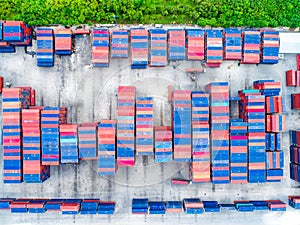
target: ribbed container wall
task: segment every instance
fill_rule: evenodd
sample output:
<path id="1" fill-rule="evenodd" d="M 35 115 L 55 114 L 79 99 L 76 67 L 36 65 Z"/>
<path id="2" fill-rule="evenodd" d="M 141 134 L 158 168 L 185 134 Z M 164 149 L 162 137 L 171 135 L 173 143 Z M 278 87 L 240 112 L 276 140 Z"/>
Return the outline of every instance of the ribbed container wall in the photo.
<path id="1" fill-rule="evenodd" d="M 148 204 L 148 199 L 146 198 L 142 198 L 138 199 L 132 199 L 132 214 L 148 214 L 149 207 Z"/>
<path id="2" fill-rule="evenodd" d="M 173 121 L 174 153 L 174 162 L 190 162 L 192 157 L 192 139 L 191 110 L 191 90 L 173 90 Z"/>
<path id="3" fill-rule="evenodd" d="M 240 104 L 240 117 L 244 121 L 248 123 L 248 134 L 247 132 L 248 140 L 248 182 L 253 183 L 266 182 L 266 156 L 265 149 L 266 151 L 265 135 L 265 97 L 261 95 L 260 90 L 244 90 L 238 92 L 241 99 Z"/>
<path id="4" fill-rule="evenodd" d="M 58 55 L 68 55 L 72 54 L 72 31 L 71 29 L 61 28 L 57 28 L 54 30 L 55 44 L 55 54 Z"/>
<path id="5" fill-rule="evenodd" d="M 136 125 L 135 123 L 136 129 L 136 155 L 152 155 L 154 154 L 153 149 L 154 136 L 153 131 L 153 121 L 154 113 L 153 102 L 153 98 L 151 97 L 138 97 L 136 100 Z"/>
<path id="6" fill-rule="evenodd" d="M 186 48 L 187 60 L 204 60 L 205 52 L 205 33 L 203 30 L 199 29 L 186 29 Z"/>
<path id="7" fill-rule="evenodd" d="M 59 128 L 60 136 L 60 148 L 61 154 L 60 161 L 61 159 L 61 164 L 68 163 L 77 163 L 79 162 L 78 151 L 78 125 L 76 124 L 61 124 Z"/>
<path id="8" fill-rule="evenodd" d="M 8 43 L 10 42 L 3 41 L 3 25 L 5 21 L 0 21 L 0 53 L 14 53 L 15 51 L 15 46 L 14 46 L 10 44 Z"/>
<path id="9" fill-rule="evenodd" d="M 97 136 L 98 140 L 98 175 L 115 175 L 117 169 L 116 160 L 116 127 L 117 121 L 115 120 L 101 120 L 98 126 Z"/>
<path id="10" fill-rule="evenodd" d="M 109 67 L 109 54 L 110 38 L 110 34 L 108 29 L 106 28 L 94 28 L 93 31 L 92 53 L 92 63 L 94 67 Z"/>
<path id="11" fill-rule="evenodd" d="M 3 134 L 2 132 L 3 140 L 3 183 L 21 183 L 23 180 L 22 150 L 21 109 L 30 107 L 30 87 L 17 87 L 15 88 L 4 88 L 2 92 L 2 124 Z"/>
<path id="12" fill-rule="evenodd" d="M 206 33 L 206 63 L 207 65 L 214 64 L 221 64 L 223 60 L 223 36 L 221 31 L 219 30 L 207 30 Z"/>
<path id="13" fill-rule="evenodd" d="M 286 71 L 286 86 L 300 87 L 300 71 L 296 70 L 298 71 L 293 70 L 290 70 Z"/>
<path id="14" fill-rule="evenodd" d="M 45 107 L 41 112 L 41 116 L 42 144 L 42 165 L 59 165 L 60 163 L 60 146 L 59 125 L 61 124 L 65 124 L 67 121 L 67 108 L 61 107 Z"/>
<path id="15" fill-rule="evenodd" d="M 131 69 L 146 69 L 148 62 L 148 32 L 146 29 L 142 28 L 133 28 L 131 29 L 130 30 L 130 43 L 131 41 L 130 55 Z"/>
<path id="16" fill-rule="evenodd" d="M 224 29 L 223 33 L 224 51 L 224 59 L 227 60 L 241 60 L 242 56 L 242 40 L 241 31 L 237 29 L 233 28 L 226 28 L 228 29 Z"/>
<path id="17" fill-rule="evenodd" d="M 248 149 L 247 126 L 247 122 L 243 122 L 242 119 L 231 119 L 230 122 L 230 171 L 231 183 L 248 183 Z"/>
<path id="18" fill-rule="evenodd" d="M 168 64 L 167 53 L 167 31 L 163 29 L 151 29 L 149 30 L 150 44 L 150 53 L 149 58 L 150 62 L 150 66 L 156 67 L 160 67 L 165 66 Z"/>
<path id="19" fill-rule="evenodd" d="M 262 48 L 261 59 L 261 63 L 266 64 L 277 64 L 279 60 L 279 45 L 280 47 L 279 38 L 279 31 L 269 30 L 265 30 L 263 31 L 262 32 Z"/>
<path id="20" fill-rule="evenodd" d="M 300 93 L 294 93 L 296 94 L 291 94 L 291 106 L 292 110 L 300 110 Z"/>
<path id="21" fill-rule="evenodd" d="M 211 171 L 212 183 L 217 184 L 228 183 L 230 182 L 229 157 L 229 86 L 228 82 L 214 82 L 205 86 L 206 92 L 210 94 L 210 125 L 211 133 L 210 131 L 211 151 Z"/>
<path id="22" fill-rule="evenodd" d="M 80 124 L 78 127 L 78 132 L 79 150 L 79 159 L 82 160 L 90 160 L 97 159 L 97 123 L 83 123 L 85 124 Z"/>
<path id="23" fill-rule="evenodd" d="M 266 127 L 266 155 L 267 177 L 267 182 L 280 182 L 283 178 L 284 171 L 283 168 L 284 157 L 282 145 L 282 132 L 285 132 L 286 128 L 285 121 L 286 116 L 284 114 L 285 110 L 284 103 L 282 96 L 280 96 L 281 88 L 281 83 L 273 80 L 259 80 L 254 82 L 254 88 L 260 90 L 261 94 L 265 96 Z"/>
<path id="24" fill-rule="evenodd" d="M 290 133 L 290 140 L 291 144 L 290 149 L 290 178 L 295 181 L 300 182 L 300 131 L 298 130 L 291 130 Z"/>
<path id="25" fill-rule="evenodd" d="M 203 203 L 200 199 L 196 198 L 187 198 L 183 200 L 183 204 L 184 212 L 187 214 L 203 214 L 204 212 L 204 207 Z"/>
<path id="26" fill-rule="evenodd" d="M 126 30 L 113 30 L 111 33 L 111 46 L 110 44 L 111 50 L 111 58 L 128 58 L 129 54 L 128 52 L 129 50 L 129 32 Z"/>
<path id="27" fill-rule="evenodd" d="M 210 182 L 211 177 L 210 164 L 210 136 L 209 115 L 210 111 L 209 110 L 209 95 L 203 92 L 198 92 L 195 91 L 191 92 L 192 100 L 192 162 L 190 166 L 190 179 L 195 183 Z"/>
<path id="28" fill-rule="evenodd" d="M 133 86 L 118 86 L 118 106 L 117 111 L 118 109 L 117 136 L 117 166 L 134 166 L 135 160 L 135 114 L 136 114 L 135 110 L 136 88 Z"/>
<path id="29" fill-rule="evenodd" d="M 23 156 L 23 181 L 29 183 L 39 183 L 44 181 L 50 177 L 50 166 L 42 166 L 41 143 L 41 129 L 40 125 L 41 121 L 41 109 L 22 109 L 22 128 L 23 140 L 22 144 Z"/>
<path id="30" fill-rule="evenodd" d="M 168 29 L 168 60 L 171 61 L 181 60 L 185 60 L 186 56 L 185 39 L 185 30 L 183 29 Z"/>
<path id="31" fill-rule="evenodd" d="M 156 126 L 154 127 L 155 137 L 155 161 L 160 163 L 165 162 L 172 162 L 173 156 L 173 138 L 172 131 L 170 126 Z"/>
<path id="32" fill-rule="evenodd" d="M 261 39 L 261 35 L 259 31 L 244 31 L 242 35 L 243 37 L 243 55 L 241 63 L 248 64 L 256 64 L 260 63 L 260 57 Z"/>
<path id="33" fill-rule="evenodd" d="M 44 67 L 52 67 L 54 64 L 54 41 L 53 32 L 52 28 L 48 28 L 44 27 L 46 28 L 37 28 L 36 34 L 37 38 L 37 48 L 36 52 L 37 56 L 37 66 Z"/>

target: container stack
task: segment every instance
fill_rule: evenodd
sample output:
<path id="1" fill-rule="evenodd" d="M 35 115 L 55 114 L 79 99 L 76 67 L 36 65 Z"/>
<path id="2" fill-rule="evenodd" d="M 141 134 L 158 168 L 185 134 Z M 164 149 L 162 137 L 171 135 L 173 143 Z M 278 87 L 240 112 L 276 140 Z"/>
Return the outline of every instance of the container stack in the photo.
<path id="1" fill-rule="evenodd" d="M 279 44 L 280 46 L 279 39 L 279 31 L 271 30 L 266 30 L 262 31 L 262 48 L 261 63 L 266 64 L 277 64 L 279 59 Z"/>
<path id="2" fill-rule="evenodd" d="M 149 202 L 149 214 L 166 214 L 166 207 L 165 202 Z"/>
<path id="3" fill-rule="evenodd" d="M 151 29 L 149 30 L 150 38 L 150 66 L 156 67 L 160 67 L 165 66 L 168 64 L 167 55 L 167 34 L 166 30 L 162 29 Z"/>
<path id="4" fill-rule="evenodd" d="M 280 200 L 269 200 L 265 201 L 268 203 L 269 210 L 272 211 L 286 211 L 286 203 L 285 203 Z"/>
<path id="5" fill-rule="evenodd" d="M 109 215 L 114 214 L 115 210 L 115 205 L 116 203 L 112 201 L 100 201 L 98 208 L 98 214 L 102 214 Z"/>
<path id="6" fill-rule="evenodd" d="M 10 204 L 16 199 L 14 198 L 0 198 L 0 209 L 1 211 L 6 210 L 10 210 Z"/>
<path id="7" fill-rule="evenodd" d="M 300 110 L 300 93 L 295 93 L 297 94 L 291 94 L 291 109 L 294 110 Z"/>
<path id="8" fill-rule="evenodd" d="M 225 29 L 223 33 L 224 37 L 224 59 L 227 60 L 241 60 L 242 56 L 242 40 L 241 31 L 235 28 L 228 28 L 230 29 Z"/>
<path id="9" fill-rule="evenodd" d="M 97 123 L 83 123 L 85 124 L 80 124 L 78 128 L 78 132 L 79 150 L 79 159 L 82 160 L 92 160 L 97 158 Z"/>
<path id="10" fill-rule="evenodd" d="M 222 63 L 223 59 L 223 39 L 222 41 L 223 36 L 221 31 L 219 30 L 207 30 L 206 33 L 206 66 L 218 66 Z"/>
<path id="11" fill-rule="evenodd" d="M 36 52 L 37 56 L 37 66 L 44 67 L 52 67 L 54 64 L 54 41 L 53 32 L 52 28 L 37 28 L 36 34 L 37 38 L 37 48 Z"/>
<path id="12" fill-rule="evenodd" d="M 81 201 L 80 199 L 65 199 L 62 204 L 61 203 L 60 209 L 63 215 L 65 214 L 70 215 L 74 215 L 79 214 L 80 211 Z"/>
<path id="13" fill-rule="evenodd" d="M 153 102 L 153 98 L 151 97 L 138 97 L 136 100 L 136 155 L 153 155 L 153 144 L 154 140 L 153 127 L 153 119 L 154 115 Z"/>
<path id="14" fill-rule="evenodd" d="M 21 108 L 28 108 L 30 104 L 30 88 L 24 87 L 16 88 L 4 88 L 2 91 L 2 126 L 3 156 L 3 183 L 21 183 L 23 178 L 22 157 L 22 142 L 21 119 Z"/>
<path id="15" fill-rule="evenodd" d="M 63 199 L 51 199 L 47 201 L 44 205 L 46 211 L 49 212 L 59 212 L 61 211 L 60 207 L 61 209 L 61 204 L 63 203 Z"/>
<path id="16" fill-rule="evenodd" d="M 187 90 L 173 90 L 173 123 L 174 145 L 174 162 L 191 162 L 191 130 L 192 132 L 191 125 L 191 91 Z"/>
<path id="17" fill-rule="evenodd" d="M 154 131 L 155 129 L 155 161 L 158 162 L 162 163 L 163 162 L 172 162 L 173 154 L 173 137 L 171 128 L 168 126 L 155 126 Z"/>
<path id="18" fill-rule="evenodd" d="M 203 201 L 204 208 L 205 212 L 220 212 L 220 209 L 219 205 L 217 201 Z"/>
<path id="19" fill-rule="evenodd" d="M 229 159 L 229 86 L 228 82 L 214 82 L 205 86 L 206 92 L 210 94 L 210 128 L 211 154 L 211 158 L 212 182 L 215 184 L 228 183 L 230 182 Z"/>
<path id="20" fill-rule="evenodd" d="M 183 200 L 184 213 L 185 212 L 187 214 L 203 214 L 204 210 L 204 206 L 202 201 L 200 199 L 196 198 L 187 198 Z"/>
<path id="21" fill-rule="evenodd" d="M 281 87 L 281 83 L 273 80 L 259 80 L 254 82 L 254 88 L 259 89 L 261 93 L 265 96 L 266 128 L 266 145 L 267 179 L 268 182 L 280 182 L 283 178 L 283 165 L 284 155 L 282 149 L 282 132 L 285 132 L 286 129 L 285 124 L 285 115 L 282 113 L 285 111 L 282 96 L 280 96 Z"/>
<path id="22" fill-rule="evenodd" d="M 42 142 L 42 165 L 59 165 L 60 163 L 60 152 L 59 131 L 59 125 L 61 124 L 65 124 L 67 120 L 67 109 L 62 107 L 45 107 L 41 112 L 41 120 Z"/>
<path id="23" fill-rule="evenodd" d="M 100 200 L 98 199 L 83 199 L 81 203 L 80 214 L 97 214 L 98 206 Z"/>
<path id="24" fill-rule="evenodd" d="M 248 152 L 247 123 L 242 121 L 242 119 L 231 119 L 230 124 L 230 171 L 231 183 L 247 183 L 248 181 Z"/>
<path id="25" fill-rule="evenodd" d="M 131 47 L 130 51 L 131 61 L 131 69 L 146 69 L 148 62 L 148 31 L 143 28 L 132 28 L 130 31 L 130 35 Z"/>
<path id="26" fill-rule="evenodd" d="M 12 45 L 17 46 L 31 46 L 32 44 L 32 28 L 26 24 L 22 21 L 6 21 L 4 22 L 3 23 L 3 40 L 8 42 Z"/>
<path id="27" fill-rule="evenodd" d="M 197 92 L 195 91 L 191 93 L 192 97 L 192 158 L 192 162 L 190 166 L 190 177 L 193 182 L 197 183 L 204 182 L 210 182 L 210 150 L 209 117 L 209 95 L 203 92 Z"/>
<path id="28" fill-rule="evenodd" d="M 261 39 L 260 32 L 258 31 L 244 31 L 242 37 L 243 35 L 243 55 L 241 63 L 246 64 L 256 64 L 260 63 L 260 45 Z"/>
<path id="29" fill-rule="evenodd" d="M 106 28 L 94 28 L 93 30 L 93 34 L 92 53 L 92 63 L 94 67 L 109 67 L 109 56 L 110 34 L 108 29 Z"/>
<path id="30" fill-rule="evenodd" d="M 166 212 L 169 213 L 181 213 L 183 208 L 183 205 L 181 201 L 167 201 L 166 204 Z"/>
<path id="31" fill-rule="evenodd" d="M 288 196 L 289 201 L 288 199 L 288 201 L 290 206 L 295 209 L 300 209 L 300 196 Z"/>
<path id="32" fill-rule="evenodd" d="M 41 109 L 22 109 L 22 123 L 23 143 L 22 141 L 23 149 L 23 180 L 28 183 L 39 183 L 44 181 L 50 177 L 50 166 L 42 166 L 41 161 L 42 157 L 41 152 L 41 132 L 40 128 L 41 114 Z"/>
<path id="33" fill-rule="evenodd" d="M 266 157 L 265 152 L 266 148 L 265 137 L 265 96 L 262 96 L 259 90 L 244 90 L 238 92 L 241 99 L 240 104 L 240 116 L 244 121 L 248 123 L 248 134 L 247 132 L 248 140 L 248 182 L 253 183 L 266 182 Z"/>
<path id="34" fill-rule="evenodd" d="M 185 60 L 186 55 L 185 40 L 185 33 L 184 29 L 168 29 L 168 60 L 171 61 L 181 60 Z"/>
<path id="35" fill-rule="evenodd" d="M 68 55 L 72 54 L 72 31 L 71 29 L 61 28 L 57 28 L 54 30 L 55 44 L 55 54 L 58 55 Z"/>
<path id="36" fill-rule="evenodd" d="M 135 147 L 135 108 L 136 88 L 133 86 L 118 86 L 118 111 L 117 134 L 117 166 L 134 166 L 135 162 L 135 151 L 134 153 Z"/>
<path id="37" fill-rule="evenodd" d="M 111 58 L 128 58 L 129 40 L 129 32 L 126 30 L 113 30 L 111 34 Z"/>
<path id="38" fill-rule="evenodd" d="M 290 178 L 295 181 L 300 182 L 300 130 L 291 130 L 290 133 L 290 139 L 291 143 L 290 150 Z"/>
<path id="39" fill-rule="evenodd" d="M 289 71 L 286 71 L 286 86 L 300 87 L 300 71 L 291 70 L 287 70 Z"/>
<path id="40" fill-rule="evenodd" d="M 45 213 L 46 211 L 45 207 L 44 206 L 44 205 L 47 200 L 48 199 L 32 199 L 32 201 L 31 199 L 27 205 L 28 211 L 30 213 Z"/>
<path id="41" fill-rule="evenodd" d="M 255 209 L 254 204 L 247 200 L 237 200 L 239 201 L 234 201 L 234 203 L 235 207 L 238 212 L 253 212 Z"/>
<path id="42" fill-rule="evenodd" d="M 116 166 L 116 125 L 117 121 L 115 120 L 101 120 L 99 124 L 98 125 L 97 138 L 98 136 L 98 175 L 115 175 L 117 167 Z"/>
<path id="43" fill-rule="evenodd" d="M 3 41 L 3 27 L 4 21 L 0 21 L 0 53 L 14 53 L 15 51 L 15 47 L 12 45 L 8 43 L 10 42 Z"/>
<path id="44" fill-rule="evenodd" d="M 61 124 L 59 128 L 60 136 L 60 140 L 61 160 L 61 164 L 68 163 L 78 163 L 78 125 L 76 124 Z"/>
<path id="45" fill-rule="evenodd" d="M 10 205 L 11 213 L 27 213 L 28 211 L 27 204 L 29 203 L 29 199 L 17 199 L 13 201 Z"/>
<path id="46" fill-rule="evenodd" d="M 205 33 L 203 30 L 199 29 L 186 29 L 186 41 L 187 55 L 187 59 L 190 60 L 204 60 L 205 52 L 205 43 L 204 41 L 205 37 Z"/>
<path id="47" fill-rule="evenodd" d="M 144 198 L 146 199 L 132 199 L 132 214 L 148 214 L 148 199 Z"/>

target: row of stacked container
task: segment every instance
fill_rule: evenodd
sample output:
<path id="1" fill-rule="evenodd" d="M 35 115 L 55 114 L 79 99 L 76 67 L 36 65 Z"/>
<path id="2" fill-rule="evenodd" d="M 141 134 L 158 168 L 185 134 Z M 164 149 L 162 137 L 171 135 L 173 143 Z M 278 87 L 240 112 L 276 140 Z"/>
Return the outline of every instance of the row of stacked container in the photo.
<path id="1" fill-rule="evenodd" d="M 209 66 L 217 66 L 221 64 L 223 60 L 223 39 L 222 41 L 223 36 L 221 31 L 219 30 L 210 30 L 206 31 L 206 65 Z"/>
<path id="2" fill-rule="evenodd" d="M 60 55 L 68 55 L 72 54 L 72 31 L 71 29 L 63 28 L 58 28 L 54 30 L 55 44 L 55 54 Z"/>
<path id="3" fill-rule="evenodd" d="M 230 176 L 229 165 L 229 86 L 228 82 L 214 82 L 205 86 L 206 92 L 209 93 L 210 99 L 210 134 L 211 156 L 211 174 L 212 182 L 216 184 L 223 183 L 229 183 L 230 181 L 229 174 Z"/>
<path id="4" fill-rule="evenodd" d="M 262 32 L 262 43 L 261 62 L 264 64 L 277 64 L 279 59 L 279 44 L 280 46 L 279 39 L 279 33 L 278 31 L 270 30 L 265 30 L 263 31 Z"/>
<path id="5" fill-rule="evenodd" d="M 22 109 L 22 132 L 23 140 L 22 144 L 23 148 L 23 181 L 29 183 L 36 183 L 44 181 L 50 177 L 50 166 L 42 165 L 41 144 L 41 129 L 40 125 L 41 117 L 41 108 L 35 109 Z"/>
<path id="6" fill-rule="evenodd" d="M 78 163 L 78 125 L 76 124 L 61 124 L 59 128 L 60 142 L 60 156 L 61 164 L 68 163 Z"/>
<path id="7" fill-rule="evenodd" d="M 97 155 L 97 123 L 83 123 L 85 124 L 80 124 L 78 127 L 78 133 L 79 153 L 79 159 L 82 160 L 87 160 L 96 159 Z"/>
<path id="8" fill-rule="evenodd" d="M 56 212 L 60 212 L 63 214 L 105 214 L 109 215 L 110 214 L 114 214 L 116 202 L 112 201 L 100 201 L 100 199 L 30 199 L 24 198 L 20 199 L 8 198 L 0 198 L 0 210 L 10 210 L 11 213 L 37 213 Z"/>
<path id="9" fill-rule="evenodd" d="M 149 30 L 150 38 L 150 54 L 149 58 L 150 62 L 150 66 L 154 66 L 157 67 L 161 66 L 165 66 L 168 64 L 167 51 L 167 34 L 166 30 L 162 29 L 151 29 Z"/>
<path id="10" fill-rule="evenodd" d="M 204 60 L 205 50 L 205 33 L 203 30 L 197 29 L 187 29 L 186 32 L 186 48 L 187 60 Z"/>
<path id="11" fill-rule="evenodd" d="M 37 38 L 37 48 L 36 52 L 37 56 L 37 66 L 44 67 L 52 67 L 54 64 L 54 41 L 53 32 L 52 28 L 37 28 L 36 34 Z"/>
<path id="12" fill-rule="evenodd" d="M 98 135 L 98 175 L 115 175 L 117 167 L 116 164 L 116 125 L 117 121 L 115 120 L 101 120 L 98 126 L 97 137 Z"/>
<path id="13" fill-rule="evenodd" d="M 273 80 L 259 80 L 254 82 L 254 88 L 260 90 L 261 94 L 265 96 L 265 114 L 266 119 L 265 123 L 266 127 L 266 170 L 267 175 L 266 179 L 270 182 L 275 181 L 279 181 L 283 179 L 283 163 L 284 157 L 282 145 L 282 132 L 285 132 L 285 116 L 283 113 L 285 112 L 284 105 L 284 101 L 280 95 L 281 87 L 281 83 Z M 272 143 L 275 142 L 275 145 Z"/>
<path id="14" fill-rule="evenodd" d="M 188 90 L 173 90 L 173 119 L 174 149 L 174 162 L 191 162 L 191 92 Z"/>
<path id="15" fill-rule="evenodd" d="M 230 29 L 225 29 L 223 32 L 224 39 L 223 44 L 224 42 L 224 59 L 227 60 L 241 60 L 242 56 L 242 40 L 241 31 L 237 29 L 229 28 Z"/>
<path id="16" fill-rule="evenodd" d="M 185 60 L 186 56 L 185 39 L 185 30 L 183 29 L 168 29 L 168 60 L 172 61 L 179 60 Z"/>
<path id="17" fill-rule="evenodd" d="M 3 131 L 2 135 L 3 145 L 3 183 L 21 183 L 23 179 L 22 150 L 22 124 L 21 117 L 22 109 L 30 107 L 30 87 L 18 87 L 16 88 L 9 88 L 11 89 L 4 88 L 2 94 L 2 121 Z"/>
<path id="18" fill-rule="evenodd" d="M 147 67 L 148 61 L 148 32 L 146 29 L 142 28 L 137 28 L 133 29 L 133 27 L 130 31 L 130 40 L 131 44 L 130 53 L 131 58 L 130 59 L 131 65 L 131 69 L 144 69 Z"/>
<path id="19" fill-rule="evenodd" d="M 129 32 L 126 30 L 113 30 L 111 33 L 111 58 L 128 58 L 129 42 Z"/>
<path id="20" fill-rule="evenodd" d="M 210 144 L 209 121 L 209 95 L 203 92 L 191 92 L 192 100 L 192 162 L 190 166 L 190 177 L 192 181 L 196 183 L 199 182 L 210 182 Z"/>
<path id="21" fill-rule="evenodd" d="M 202 214 L 205 212 L 215 212 L 226 211 L 231 210 L 241 212 L 249 212 L 266 210 L 269 211 L 286 211 L 286 204 L 280 200 L 242 200 L 237 200 L 232 203 L 234 204 L 220 204 L 216 201 L 203 201 L 198 198 L 186 198 L 181 201 L 170 201 L 162 202 L 164 201 L 156 202 L 150 202 L 147 198 L 139 199 L 136 198 L 132 200 L 132 214 L 158 214 L 175 213 L 196 214 Z M 295 196 L 288 197 L 293 200 L 293 207 L 295 204 L 294 202 L 299 202 L 299 197 Z"/>
<path id="22" fill-rule="evenodd" d="M 291 143 L 290 150 L 290 178 L 296 181 L 300 182 L 300 130 L 291 130 L 290 133 L 290 145 Z"/>
<path id="23" fill-rule="evenodd" d="M 242 33 L 243 41 L 243 55 L 241 63 L 250 64 L 256 64 L 260 63 L 260 57 L 261 39 L 261 35 L 259 31 L 245 31 Z"/>
<path id="24" fill-rule="evenodd" d="M 300 110 L 300 93 L 294 93 L 296 94 L 291 94 L 291 109 L 296 110 Z"/>
<path id="25" fill-rule="evenodd" d="M 171 127 L 167 126 L 156 126 L 154 127 L 155 137 L 154 141 L 155 155 L 155 161 L 160 163 L 165 162 L 172 162 L 173 158 L 173 136 L 172 132 Z"/>
<path id="26" fill-rule="evenodd" d="M 136 155 L 153 155 L 153 144 L 154 140 L 153 139 L 153 116 L 154 118 L 153 98 L 151 97 L 138 97 L 136 100 L 136 119 L 135 123 L 136 131 L 136 145 L 135 147 L 136 151 Z"/>
<path id="27" fill-rule="evenodd" d="M 135 160 L 135 110 L 136 88 L 133 86 L 118 86 L 118 104 L 117 108 L 118 112 L 117 129 L 117 166 L 134 166 Z"/>
<path id="28" fill-rule="evenodd" d="M 94 28 L 93 31 L 92 53 L 92 63 L 94 67 L 108 67 L 109 65 L 109 53 L 110 37 L 109 30 L 105 28 Z"/>

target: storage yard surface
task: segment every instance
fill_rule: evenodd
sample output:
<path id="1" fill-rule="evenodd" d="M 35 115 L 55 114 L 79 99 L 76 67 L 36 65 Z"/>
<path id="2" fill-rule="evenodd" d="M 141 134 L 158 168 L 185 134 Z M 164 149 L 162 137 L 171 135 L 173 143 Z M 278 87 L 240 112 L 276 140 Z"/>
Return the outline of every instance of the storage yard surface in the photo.
<path id="1" fill-rule="evenodd" d="M 283 135 L 283 142 L 285 157 L 285 172 L 283 181 L 276 183 L 250 184 L 230 184 L 214 185 L 210 183 L 204 184 L 194 184 L 187 186 L 171 186 L 171 178 L 188 178 L 188 163 L 155 163 L 152 156 L 145 157 L 137 156 L 135 166 L 128 168 L 119 168 L 115 176 L 110 178 L 97 175 L 97 161 L 82 161 L 77 165 L 69 165 L 51 166 L 51 177 L 42 184 L 2 184 L 2 170 L 3 166 L 2 153 L 0 160 L 0 189 L 1 197 L 56 198 L 97 198 L 116 201 L 116 210 L 114 215 L 61 215 L 57 213 L 48 213 L 40 215 L 28 214 L 17 215 L 6 212 L 0 212 L 1 224 L 93 224 L 100 223 L 123 224 L 139 224 L 146 223 L 153 224 L 170 223 L 191 224 L 201 223 L 218 224 L 299 224 L 300 218 L 300 213 L 287 206 L 287 212 L 256 212 L 252 213 L 222 212 L 217 214 L 191 215 L 182 214 L 166 215 L 131 215 L 131 204 L 132 198 L 147 197 L 151 201 L 181 200 L 187 197 L 193 198 L 197 197 L 203 200 L 215 200 L 221 203 L 231 203 L 235 200 L 251 200 L 280 199 L 287 203 L 287 195 L 300 194 L 298 184 L 289 178 L 289 135 L 287 131 Z M 231 97 L 237 96 L 237 91 L 252 86 L 253 81 L 259 79 L 271 79 L 282 82 L 282 94 L 286 100 L 287 130 L 298 129 L 300 122 L 300 113 L 290 109 L 290 94 L 299 91 L 299 89 L 285 86 L 285 71 L 296 68 L 296 56 L 292 54 L 286 54 L 284 59 L 275 65 L 244 65 L 238 66 L 237 61 L 224 61 L 219 68 L 206 68 L 206 72 L 196 75 L 196 81 L 192 81 L 189 75 L 186 75 L 185 68 L 200 67 L 200 62 L 184 61 L 170 62 L 167 67 L 157 68 L 148 67 L 144 70 L 131 69 L 129 59 L 111 59 L 109 68 L 92 68 L 91 63 L 91 51 L 90 36 L 85 36 L 75 39 L 75 54 L 60 57 L 56 56 L 54 68 L 41 68 L 36 66 L 36 59 L 24 53 L 23 48 L 17 48 L 16 54 L 0 54 L 1 65 L 0 70 L 6 81 L 11 81 L 14 86 L 30 86 L 36 90 L 36 105 L 63 106 L 68 107 L 68 122 L 77 123 L 96 121 L 103 119 L 117 119 L 117 86 L 122 85 L 136 86 L 138 96 L 154 96 L 154 125 L 171 125 L 171 107 L 168 101 L 168 85 L 172 85 L 175 89 L 202 90 L 206 84 L 212 81 L 229 81 Z M 238 109 L 237 104 L 232 111 L 237 118 Z"/>

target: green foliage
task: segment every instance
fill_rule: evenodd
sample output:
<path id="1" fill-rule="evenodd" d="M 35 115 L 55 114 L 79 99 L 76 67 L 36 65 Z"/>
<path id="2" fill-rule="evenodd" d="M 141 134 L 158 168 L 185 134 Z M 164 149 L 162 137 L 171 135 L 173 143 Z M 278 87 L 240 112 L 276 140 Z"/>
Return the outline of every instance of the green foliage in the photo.
<path id="1" fill-rule="evenodd" d="M 272 27 L 279 26 L 297 27 L 300 26 L 300 0 L 197 0 L 71 0 L 2 0 L 0 6 L 0 20 L 22 20 L 31 25 L 47 25 L 58 24 L 69 25 L 86 23 L 90 24 L 95 23 L 114 23 L 116 18 L 119 23 L 131 23 L 135 24 L 144 23 L 158 23 L 162 24 L 179 23 L 197 24 L 203 26 L 207 25 L 216 27 L 219 26 L 225 27 L 238 26 L 263 27 L 268 26 Z"/>

